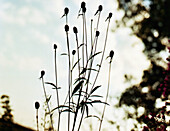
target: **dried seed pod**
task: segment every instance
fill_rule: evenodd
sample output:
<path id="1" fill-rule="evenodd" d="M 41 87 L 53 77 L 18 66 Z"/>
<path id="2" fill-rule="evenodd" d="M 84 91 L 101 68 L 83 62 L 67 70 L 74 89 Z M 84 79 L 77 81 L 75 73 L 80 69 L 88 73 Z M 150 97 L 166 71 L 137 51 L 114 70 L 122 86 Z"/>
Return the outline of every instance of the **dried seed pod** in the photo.
<path id="1" fill-rule="evenodd" d="M 99 31 L 96 31 L 96 37 L 98 37 L 100 33 Z"/>
<path id="2" fill-rule="evenodd" d="M 54 49 L 56 50 L 57 49 L 57 45 L 55 43 L 54 45 Z"/>
<path id="3" fill-rule="evenodd" d="M 69 9 L 66 7 L 64 10 L 65 15 L 67 15 L 69 13 Z"/>
<path id="4" fill-rule="evenodd" d="M 84 1 L 81 3 L 81 8 L 85 8 L 86 4 Z"/>
<path id="5" fill-rule="evenodd" d="M 73 31 L 75 34 L 79 32 L 78 31 L 76 27 L 73 27 Z"/>
<path id="6" fill-rule="evenodd" d="M 109 56 L 109 58 L 110 56 L 112 60 L 114 53 L 114 52 L 115 51 L 111 50 Z"/>
<path id="7" fill-rule="evenodd" d="M 76 51 L 77 50 L 73 50 L 72 53 L 72 55 L 75 55 Z"/>
<path id="8" fill-rule="evenodd" d="M 68 15 L 69 11 L 70 10 L 66 7 L 64 10 L 64 13 L 62 17 L 61 18 Z"/>
<path id="9" fill-rule="evenodd" d="M 69 26 L 67 25 L 65 25 L 65 31 L 68 32 L 69 30 Z"/>
<path id="10" fill-rule="evenodd" d="M 40 105 L 39 102 L 35 102 L 35 108 L 38 109 L 39 109 Z"/>
<path id="11" fill-rule="evenodd" d="M 109 18 L 111 18 L 112 17 L 112 13 L 110 12 L 109 14 Z"/>
<path id="12" fill-rule="evenodd" d="M 98 10 L 98 11 L 102 11 L 103 9 L 102 5 L 99 5 Z"/>
<path id="13" fill-rule="evenodd" d="M 45 71 L 43 70 L 42 69 L 40 79 L 43 78 L 44 74 L 45 76 Z"/>
<path id="14" fill-rule="evenodd" d="M 109 15 L 105 21 L 106 21 L 112 17 L 112 13 L 110 11 Z"/>
<path id="15" fill-rule="evenodd" d="M 82 12 L 85 13 L 86 11 L 86 7 L 84 7 L 83 9 L 82 7 Z"/>

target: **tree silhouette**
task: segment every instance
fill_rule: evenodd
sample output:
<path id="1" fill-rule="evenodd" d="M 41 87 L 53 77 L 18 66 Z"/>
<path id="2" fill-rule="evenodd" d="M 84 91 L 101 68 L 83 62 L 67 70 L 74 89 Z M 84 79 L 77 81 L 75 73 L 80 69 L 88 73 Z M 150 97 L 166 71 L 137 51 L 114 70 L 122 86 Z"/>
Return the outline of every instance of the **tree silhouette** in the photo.
<path id="1" fill-rule="evenodd" d="M 170 0 L 142 0 L 138 1 L 130 0 L 118 0 L 118 9 L 124 11 L 124 15 L 121 20 L 122 21 L 117 21 L 117 27 L 123 26 L 127 26 L 131 28 L 133 32 L 133 35 L 135 35 L 143 41 L 144 47 L 143 53 L 145 54 L 150 62 L 150 66 L 145 70 L 143 72 L 142 80 L 139 84 L 131 86 L 122 93 L 119 103 L 119 106 L 122 106 L 124 104 L 128 106 L 134 106 L 136 110 L 140 107 L 144 107 L 145 110 L 143 115 L 139 116 L 135 113 L 137 121 L 141 123 L 145 120 L 144 119 L 145 115 L 152 113 L 158 113 L 161 109 L 155 106 L 157 98 L 161 98 L 163 89 L 159 86 L 163 81 L 165 77 L 165 73 L 164 72 L 167 65 L 160 55 L 160 52 L 165 50 L 167 45 L 169 45 L 168 40 L 170 36 L 170 31 L 169 33 L 170 25 L 170 8 L 167 6 L 170 5 Z M 127 115 L 131 118 L 134 115 Z M 144 88 L 148 90 L 144 91 Z"/>
<path id="2" fill-rule="evenodd" d="M 1 118 L 2 120 L 10 122 L 13 122 L 13 118 L 12 111 L 10 104 L 9 96 L 5 95 L 2 95 L 1 98 L 2 108 L 4 111 L 4 112 Z"/>

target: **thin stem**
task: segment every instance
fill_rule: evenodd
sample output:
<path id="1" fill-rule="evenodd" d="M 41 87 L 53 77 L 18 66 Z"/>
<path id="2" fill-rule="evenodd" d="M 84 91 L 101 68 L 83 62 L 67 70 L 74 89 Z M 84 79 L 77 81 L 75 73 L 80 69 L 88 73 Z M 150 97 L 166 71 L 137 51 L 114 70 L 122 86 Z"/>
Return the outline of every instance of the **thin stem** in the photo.
<path id="1" fill-rule="evenodd" d="M 110 18 L 108 21 L 108 24 L 106 33 L 105 42 L 104 46 L 101 60 L 99 66 L 99 68 L 94 81 L 92 87 L 91 91 L 93 89 L 98 77 L 102 64 L 103 60 L 106 47 L 107 40 L 108 36 L 109 27 L 110 23 Z"/>
<path id="2" fill-rule="evenodd" d="M 85 24 L 84 16 L 85 14 L 83 12 L 83 32 L 82 45 L 83 43 L 82 48 L 82 56 L 83 66 L 83 70 L 84 68 L 84 43 L 85 45 L 84 40 L 84 22 Z"/>
<path id="3" fill-rule="evenodd" d="M 111 62 L 110 60 L 109 67 L 109 72 L 108 85 L 106 97 L 105 102 L 106 104 L 107 102 L 107 101 L 109 93 L 110 80 L 111 66 Z M 100 131 L 101 129 L 102 124 L 103 120 L 106 107 L 106 105 L 105 103 L 104 107 L 101 119 L 100 121 L 99 130 Z"/>
<path id="4" fill-rule="evenodd" d="M 93 29 L 92 31 L 93 27 L 93 19 L 91 19 L 91 46 L 92 48 L 93 38 Z"/>
<path id="5" fill-rule="evenodd" d="M 86 42 L 86 61 L 88 61 L 88 52 L 87 39 L 87 31 L 86 22 L 86 18 L 84 14 L 84 22 L 85 30 Z"/>
<path id="6" fill-rule="evenodd" d="M 79 76 L 80 78 L 80 64 L 79 60 L 80 58 L 79 54 L 79 50 L 78 37 L 76 32 L 75 36 L 76 34 L 76 38 L 77 48 L 77 52 L 78 60 L 78 64 Z"/>
<path id="7" fill-rule="evenodd" d="M 56 48 L 55 50 L 55 59 L 54 57 L 55 65 L 55 71 L 56 85 L 56 90 L 57 100 L 57 104 L 59 108 L 60 103 L 59 105 L 59 95 L 57 87 L 58 89 L 58 82 L 57 77 L 58 79 L 57 74 L 57 68 L 56 55 Z M 60 118 L 61 112 L 60 114 L 60 109 L 58 108 L 58 115 L 59 113 L 58 122 L 58 129 L 57 127 L 58 131 L 59 131 L 60 123 Z"/>
<path id="8" fill-rule="evenodd" d="M 53 123 L 52 118 L 51 111 L 47 100 L 48 100 L 45 88 L 44 81 L 43 77 L 40 79 L 42 79 L 42 83 L 45 97 L 48 110 L 49 114 L 50 114 L 50 118 L 52 129 L 54 131 Z"/>
<path id="9" fill-rule="evenodd" d="M 37 126 L 37 131 L 39 131 L 38 120 L 38 109 L 36 110 L 36 114 Z"/>
<path id="10" fill-rule="evenodd" d="M 68 80 L 69 87 L 68 91 L 69 99 L 69 110 L 70 108 L 70 97 L 71 99 L 70 92 L 70 75 L 71 67 L 70 54 L 70 50 L 69 43 L 68 32 L 66 32 L 67 42 L 68 53 L 69 67 Z M 68 131 L 70 130 L 70 112 L 68 112 Z"/>

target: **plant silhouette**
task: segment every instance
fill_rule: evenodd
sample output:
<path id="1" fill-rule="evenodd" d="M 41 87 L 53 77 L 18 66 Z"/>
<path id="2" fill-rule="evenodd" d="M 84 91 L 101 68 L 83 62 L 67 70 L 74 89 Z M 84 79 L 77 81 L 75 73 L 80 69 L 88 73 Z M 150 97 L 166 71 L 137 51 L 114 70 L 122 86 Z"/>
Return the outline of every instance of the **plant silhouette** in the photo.
<path id="1" fill-rule="evenodd" d="M 106 105 L 110 105 L 107 102 L 107 98 L 109 94 L 110 77 L 111 69 L 111 64 L 114 53 L 115 52 L 111 51 L 108 57 L 110 57 L 109 68 L 109 76 L 107 93 L 105 101 L 100 100 L 101 96 L 94 94 L 99 87 L 101 88 L 101 86 L 96 85 L 96 83 L 102 64 L 105 52 L 108 34 L 110 22 L 112 15 L 110 12 L 106 20 L 107 24 L 108 23 L 106 31 L 106 35 L 102 51 L 97 51 L 98 40 L 100 33 L 98 28 L 100 19 L 101 12 L 103 9 L 102 5 L 98 5 L 98 9 L 94 15 L 98 16 L 97 23 L 95 29 L 95 36 L 93 36 L 93 20 L 91 20 L 91 35 L 90 33 L 91 38 L 88 38 L 86 22 L 86 3 L 82 1 L 80 9 L 78 13 L 78 19 L 81 15 L 83 24 L 82 25 L 82 44 L 80 44 L 78 36 L 78 28 L 74 26 L 73 28 L 73 32 L 75 35 L 75 40 L 77 49 L 71 52 L 70 43 L 69 33 L 70 31 L 70 27 L 68 22 L 69 8 L 66 7 L 64 10 L 64 14 L 61 18 L 65 17 L 66 21 L 64 28 L 66 36 L 67 53 L 61 55 L 67 55 L 68 59 L 68 76 L 67 80 L 68 84 L 67 92 L 65 102 L 61 104 L 59 95 L 58 78 L 56 55 L 57 53 L 57 46 L 58 45 L 54 44 L 54 66 L 55 82 L 45 82 L 44 79 L 45 71 L 42 69 L 40 78 L 42 81 L 42 85 L 46 102 L 48 113 L 50 117 L 52 130 L 54 130 L 53 121 L 54 118 L 53 115 L 54 112 L 58 112 L 57 129 L 59 131 L 61 122 L 60 123 L 62 113 L 65 112 L 68 114 L 67 119 L 67 130 L 70 131 L 80 130 L 82 123 L 83 118 L 98 117 L 100 121 L 100 117 L 93 115 L 89 115 L 89 105 L 93 106 L 93 104 L 104 104 L 104 108 L 103 113 L 101 120 L 100 129 L 101 131 L 101 126 L 103 119 Z M 49 103 L 52 96 L 48 97 L 46 90 L 45 85 L 49 85 L 56 89 L 56 96 L 57 100 L 56 107 L 52 109 L 50 108 Z M 101 53 L 102 55 L 97 65 L 98 69 L 92 68 L 96 59 Z M 79 73 L 76 79 L 75 77 L 75 82 L 73 82 L 73 74 Z M 91 80 L 93 72 L 95 76 L 96 75 L 94 80 Z M 84 112 L 86 111 L 87 116 L 84 117 Z M 91 44 L 88 43 L 89 39 L 91 42 Z M 81 119 L 78 119 L 78 115 L 79 117 Z M 76 62 L 73 60 L 76 59 Z M 37 129 L 38 130 L 38 125 Z"/>

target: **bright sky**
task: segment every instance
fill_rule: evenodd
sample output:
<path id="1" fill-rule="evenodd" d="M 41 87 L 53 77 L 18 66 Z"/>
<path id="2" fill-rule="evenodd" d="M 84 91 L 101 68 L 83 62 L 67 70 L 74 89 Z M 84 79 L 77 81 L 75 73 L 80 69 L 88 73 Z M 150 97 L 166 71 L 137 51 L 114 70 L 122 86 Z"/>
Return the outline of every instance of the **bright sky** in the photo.
<path id="1" fill-rule="evenodd" d="M 63 87 L 61 92 L 68 89 L 63 89 L 66 85 L 65 79 L 67 74 L 66 57 L 59 54 L 67 52 L 65 34 L 64 30 L 65 19 L 60 19 L 64 12 L 64 8 L 67 7 L 70 9 L 69 16 L 70 34 L 69 32 L 70 37 L 74 36 L 71 28 L 76 25 L 81 28 L 81 18 L 77 19 L 78 11 L 80 7 L 81 1 L 77 0 L 5 0 L 1 0 L 0 3 L 0 95 L 5 94 L 10 96 L 11 105 L 13 110 L 14 118 L 15 122 L 22 124 L 29 127 L 36 128 L 35 117 L 34 102 L 39 100 L 42 104 L 44 100 L 43 91 L 41 86 L 41 82 L 38 78 L 42 69 L 46 71 L 45 77 L 46 81 L 54 81 L 53 66 L 53 45 L 55 42 L 58 46 L 58 52 L 59 86 Z M 112 48 L 115 52 L 112 68 L 110 96 L 114 97 L 119 96 L 122 91 L 128 86 L 124 84 L 123 73 L 129 73 L 136 77 L 136 82 L 140 81 L 142 73 L 141 71 L 149 65 L 144 56 L 141 52 L 143 48 L 140 40 L 133 36 L 130 36 L 130 29 L 120 29 L 115 33 L 111 32 L 111 28 L 110 28 L 105 59 Z M 90 30 L 90 19 L 94 18 L 95 22 L 97 18 L 93 16 L 101 3 L 103 8 L 99 30 L 101 33 L 100 41 L 104 43 L 105 33 L 107 24 L 104 21 L 108 15 L 109 11 L 113 13 L 113 16 L 110 27 L 114 26 L 114 20 L 119 18 L 122 14 L 116 12 L 117 4 L 112 0 L 86 0 L 87 6 L 87 25 Z M 107 74 L 105 77 L 105 72 L 108 71 L 108 64 L 106 60 L 99 76 L 99 85 L 108 86 L 104 81 L 107 81 Z M 75 45 L 71 45 L 71 49 L 75 49 Z M 105 92 L 105 89 L 101 89 L 100 92 Z M 51 90 L 48 94 L 52 94 Z M 64 93 L 60 95 L 65 95 Z"/>

